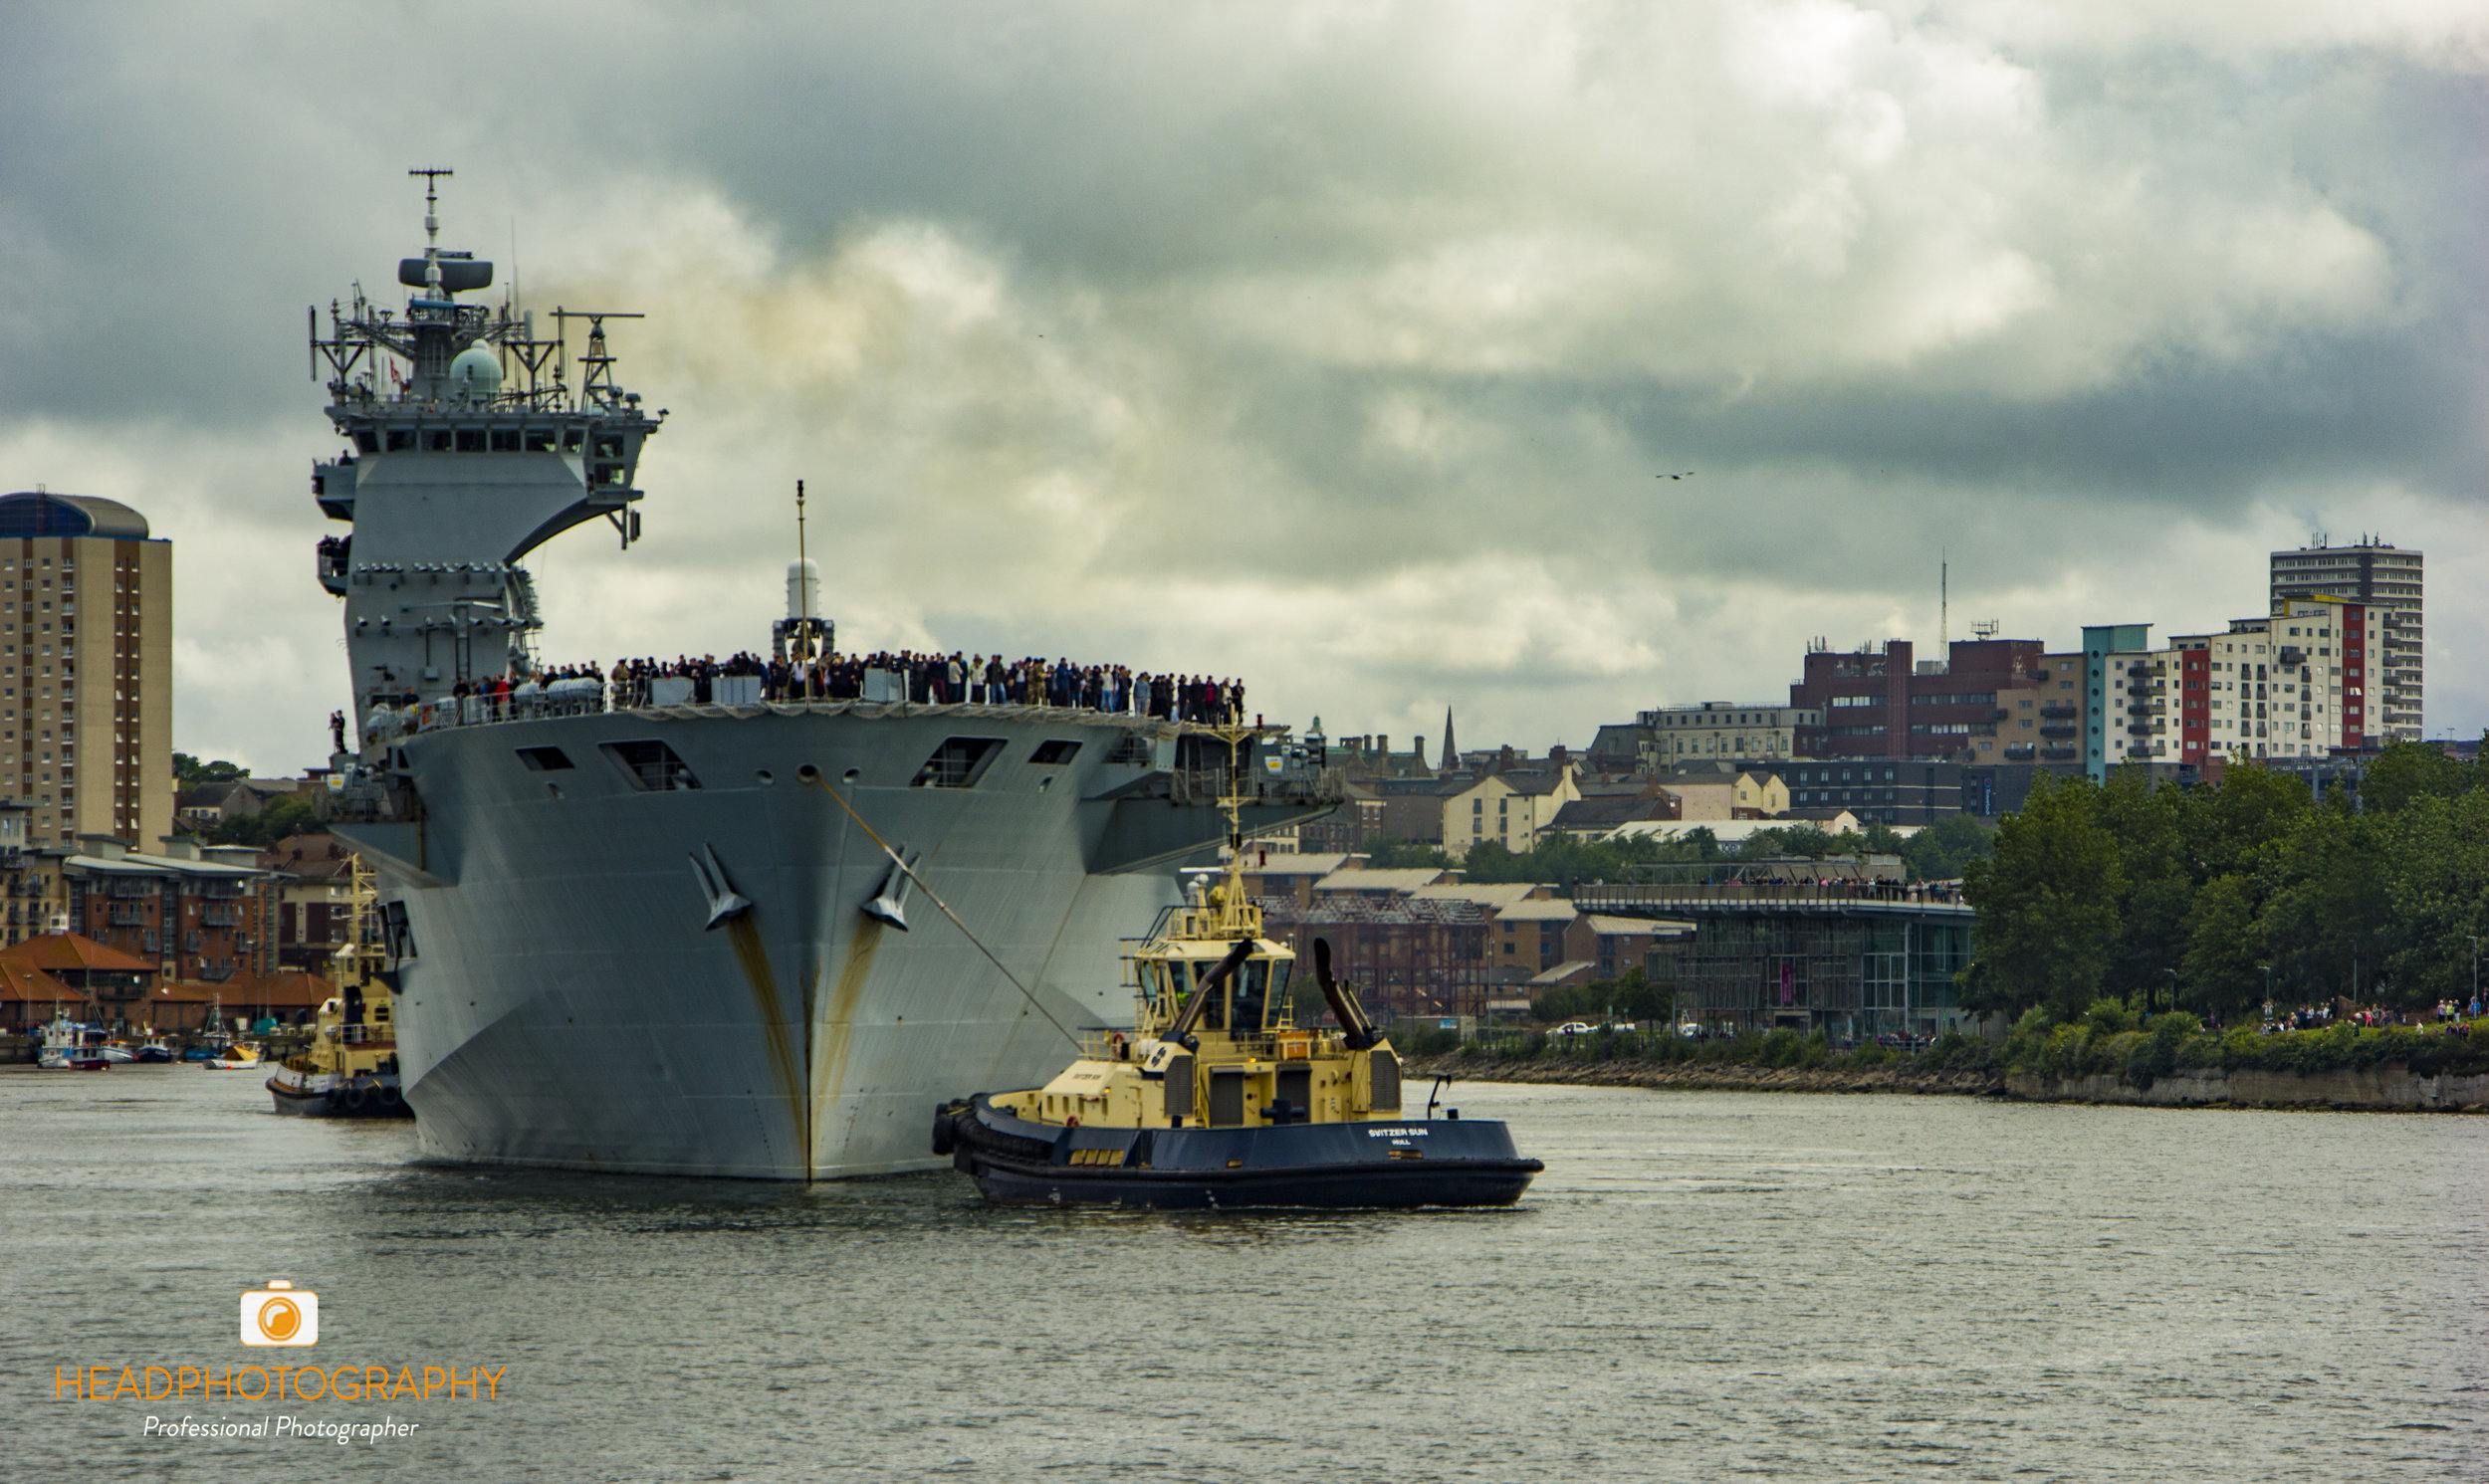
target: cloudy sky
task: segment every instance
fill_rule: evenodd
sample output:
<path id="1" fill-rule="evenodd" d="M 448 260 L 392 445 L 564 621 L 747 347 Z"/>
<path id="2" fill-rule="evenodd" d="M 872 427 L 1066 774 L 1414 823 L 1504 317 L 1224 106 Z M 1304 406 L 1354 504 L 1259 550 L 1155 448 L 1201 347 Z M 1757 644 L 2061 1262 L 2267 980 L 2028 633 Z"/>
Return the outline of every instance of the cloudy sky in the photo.
<path id="1" fill-rule="evenodd" d="M 2478 0 L 2086 0 L 2079 4 L 1699 0 L 1679 4 L 1086 4 L 1066 5 L 8 5 L 0 76 L 0 483 L 121 498 L 177 542 L 177 746 L 281 771 L 316 762 L 344 683 L 335 604 L 314 582 L 309 463 L 335 451 L 301 342 L 304 306 L 388 280 L 421 238 L 413 164 L 448 165 L 445 243 L 517 265 L 524 304 L 644 311 L 618 337 L 623 380 L 673 415 L 641 467 L 647 541 L 627 554 L 586 527 L 538 554 L 550 659 L 759 647 L 782 603 L 793 480 L 805 478 L 842 642 L 1054 654 L 1241 675 L 1270 718 L 1433 739 L 1450 704 L 1466 744 L 1586 742 L 1596 725 L 1660 703 L 1783 698 L 1807 640 L 1936 639 L 1938 548 L 1950 558 L 1952 619 L 2069 645 L 2084 622 L 2150 621 L 2174 634 L 2260 611 L 2269 548 L 2371 532 L 2429 553 L 2429 730 L 2476 734 L 2489 719 L 2489 620 L 2470 575 L 2488 554 L 2489 7 Z"/>

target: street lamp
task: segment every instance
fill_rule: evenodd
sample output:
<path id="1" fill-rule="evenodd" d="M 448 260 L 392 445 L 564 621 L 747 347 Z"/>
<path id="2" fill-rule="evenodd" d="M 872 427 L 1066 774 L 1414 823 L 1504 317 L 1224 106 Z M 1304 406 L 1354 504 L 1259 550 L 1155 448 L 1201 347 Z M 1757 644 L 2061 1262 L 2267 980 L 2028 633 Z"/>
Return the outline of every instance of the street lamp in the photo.
<path id="1" fill-rule="evenodd" d="M 2270 1025 L 2274 1019 L 2271 985 L 2272 964 L 2266 963 L 2257 965 L 2263 973 L 2265 978 L 2264 1017 L 2266 1023 Z"/>
<path id="2" fill-rule="evenodd" d="M 2467 936 L 2472 949 L 2472 1002 L 2477 1003 L 2479 996 L 2479 953 L 2480 939 L 2476 936 Z"/>
<path id="3" fill-rule="evenodd" d="M 2170 983 L 2168 1006 L 2173 1011 L 2176 1007 L 2175 1002 L 2178 978 L 2177 971 L 2172 968 L 2164 968 L 2159 971 L 2168 976 Z"/>

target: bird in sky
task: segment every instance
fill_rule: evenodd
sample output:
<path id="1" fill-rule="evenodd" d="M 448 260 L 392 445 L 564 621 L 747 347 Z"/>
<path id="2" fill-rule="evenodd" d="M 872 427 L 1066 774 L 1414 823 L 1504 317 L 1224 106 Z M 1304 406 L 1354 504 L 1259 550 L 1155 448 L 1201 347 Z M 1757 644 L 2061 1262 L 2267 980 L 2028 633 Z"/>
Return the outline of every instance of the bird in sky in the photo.
<path id="1" fill-rule="evenodd" d="M 1681 473 L 1656 474 L 1655 478 L 1674 480 L 1681 480 L 1694 477 L 1694 471 L 1688 471 Z"/>

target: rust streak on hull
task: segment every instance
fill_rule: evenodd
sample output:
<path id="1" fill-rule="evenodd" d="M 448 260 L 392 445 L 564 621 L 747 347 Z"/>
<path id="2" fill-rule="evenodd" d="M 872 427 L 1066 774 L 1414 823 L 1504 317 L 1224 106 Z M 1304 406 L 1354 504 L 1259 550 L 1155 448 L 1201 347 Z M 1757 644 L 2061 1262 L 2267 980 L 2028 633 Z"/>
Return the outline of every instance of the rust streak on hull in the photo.
<path id="1" fill-rule="evenodd" d="M 785 1018 L 773 970 L 751 914 L 736 917 L 726 927 L 740 967 L 753 994 L 774 1075 L 791 1112 L 799 1143 L 802 1178 L 810 1179 L 812 1131 L 805 1100 L 806 1081 L 790 1026 Z"/>

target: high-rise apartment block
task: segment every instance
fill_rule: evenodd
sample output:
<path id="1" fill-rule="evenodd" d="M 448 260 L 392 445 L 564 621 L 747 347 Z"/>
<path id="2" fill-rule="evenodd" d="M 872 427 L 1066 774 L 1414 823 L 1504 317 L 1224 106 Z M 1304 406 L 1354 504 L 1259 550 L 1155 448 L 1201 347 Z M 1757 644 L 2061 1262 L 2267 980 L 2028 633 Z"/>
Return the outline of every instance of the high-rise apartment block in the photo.
<path id="1" fill-rule="evenodd" d="M 2361 607 L 2364 630 L 2373 614 L 2376 644 L 2363 647 L 2357 678 L 2346 672 L 2344 701 L 2361 700 L 2362 737 L 2418 741 L 2423 736 L 2423 553 L 2369 538 L 2348 546 L 2332 546 L 2319 537 L 2315 545 L 2270 553 L 2270 596 L 2273 614 L 2282 615 L 2285 603 L 2295 599 L 2329 598 Z M 2348 673 L 2347 655 L 2331 657 Z"/>
<path id="2" fill-rule="evenodd" d="M 28 805 L 28 846 L 64 848 L 81 835 L 109 835 L 148 848 L 172 830 L 171 708 L 171 554 L 169 541 L 151 537 L 145 518 L 114 501 L 37 491 L 0 496 L 0 794 Z"/>

